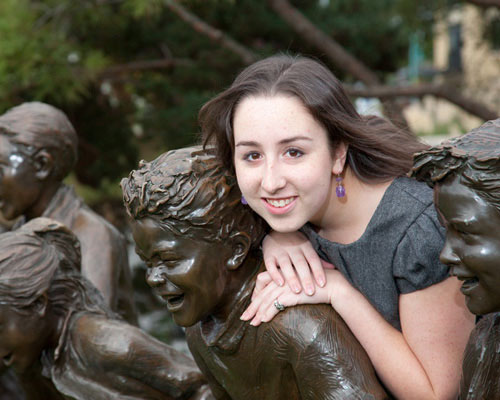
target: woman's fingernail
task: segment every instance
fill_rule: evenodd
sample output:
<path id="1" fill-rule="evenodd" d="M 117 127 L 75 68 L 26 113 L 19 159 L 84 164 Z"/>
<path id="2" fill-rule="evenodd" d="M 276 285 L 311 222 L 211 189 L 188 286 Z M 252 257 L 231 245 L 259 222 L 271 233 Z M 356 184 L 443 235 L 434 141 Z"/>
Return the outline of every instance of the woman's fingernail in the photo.
<path id="1" fill-rule="evenodd" d="M 324 278 L 323 277 L 319 277 L 321 278 L 318 278 L 318 283 L 320 287 L 324 287 L 326 283 Z"/>
<path id="2" fill-rule="evenodd" d="M 240 317 L 241 320 L 246 320 L 248 319 L 247 312 L 245 311 Z"/>
<path id="3" fill-rule="evenodd" d="M 293 291 L 296 293 L 300 293 L 301 289 L 302 288 L 298 285 L 293 285 Z"/>
<path id="4" fill-rule="evenodd" d="M 314 293 L 314 289 L 311 285 L 307 285 L 305 289 L 307 295 L 312 295 Z"/>
<path id="5" fill-rule="evenodd" d="M 284 284 L 284 281 L 281 279 L 278 280 L 278 285 L 281 286 L 285 285 Z"/>

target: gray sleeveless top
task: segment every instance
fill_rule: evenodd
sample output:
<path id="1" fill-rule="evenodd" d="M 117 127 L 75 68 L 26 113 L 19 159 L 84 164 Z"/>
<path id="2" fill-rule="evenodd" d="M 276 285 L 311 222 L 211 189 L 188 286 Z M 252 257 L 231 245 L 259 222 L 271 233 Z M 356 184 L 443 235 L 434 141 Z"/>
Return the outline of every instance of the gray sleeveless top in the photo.
<path id="1" fill-rule="evenodd" d="M 440 226 L 433 203 L 432 190 L 424 183 L 405 177 L 395 179 L 387 189 L 364 233 L 357 241 L 349 244 L 341 244 L 329 241 L 318 235 L 310 223 L 300 229 L 309 239 L 320 257 L 336 266 L 352 285 L 359 290 L 391 325 L 401 331 L 401 325 L 399 315 L 399 295 L 413 292 L 443 281 L 448 275 L 448 268 L 439 262 L 439 254 L 444 244 L 445 230 Z"/>

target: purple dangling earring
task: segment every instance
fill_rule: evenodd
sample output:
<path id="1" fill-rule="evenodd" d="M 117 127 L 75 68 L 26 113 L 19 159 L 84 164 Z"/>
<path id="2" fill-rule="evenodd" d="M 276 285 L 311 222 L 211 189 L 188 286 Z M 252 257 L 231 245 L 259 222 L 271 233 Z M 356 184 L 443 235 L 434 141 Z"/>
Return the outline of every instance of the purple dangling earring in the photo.
<path id="1" fill-rule="evenodd" d="M 241 199 L 241 203 L 244 205 L 248 205 L 248 203 L 244 196 L 242 194 Z"/>
<path id="2" fill-rule="evenodd" d="M 342 183 L 343 178 L 341 176 L 337 176 L 336 179 L 337 184 L 336 189 L 336 195 L 338 198 L 342 198 L 345 197 L 345 188 Z"/>

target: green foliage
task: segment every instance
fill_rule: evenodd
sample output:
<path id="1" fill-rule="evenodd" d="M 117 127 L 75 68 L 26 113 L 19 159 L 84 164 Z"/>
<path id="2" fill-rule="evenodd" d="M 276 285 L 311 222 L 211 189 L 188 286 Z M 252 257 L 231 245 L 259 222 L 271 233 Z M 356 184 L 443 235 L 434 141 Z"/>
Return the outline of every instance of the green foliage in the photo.
<path id="1" fill-rule="evenodd" d="M 0 113 L 21 102 L 36 99 L 53 104 L 67 112 L 81 138 L 80 158 L 75 175 L 80 181 L 98 188 L 107 182 L 115 182 L 138 164 L 138 146 L 144 148 L 149 143 L 156 154 L 171 148 L 192 144 L 196 140 L 198 111 L 201 105 L 213 95 L 228 85 L 244 65 L 238 56 L 196 31 L 167 8 L 165 0 L 1 0 L 0 5 Z M 431 1 L 395 0 L 296 0 L 291 2 L 313 22 L 371 68 L 376 69 L 382 79 L 406 63 L 409 34 L 421 30 L 429 43 L 433 12 L 436 6 L 448 0 Z M 280 51 L 298 52 L 324 58 L 289 27 L 269 6 L 266 0 L 178 0 L 184 7 L 207 23 L 227 34 L 263 58 Z M 122 66 L 133 62 L 171 58 L 179 63 L 176 67 L 160 69 L 145 68 L 118 72 Z M 350 79 L 345 73 L 334 70 L 342 79 Z M 115 67 L 113 74 L 105 72 L 111 67 Z"/>

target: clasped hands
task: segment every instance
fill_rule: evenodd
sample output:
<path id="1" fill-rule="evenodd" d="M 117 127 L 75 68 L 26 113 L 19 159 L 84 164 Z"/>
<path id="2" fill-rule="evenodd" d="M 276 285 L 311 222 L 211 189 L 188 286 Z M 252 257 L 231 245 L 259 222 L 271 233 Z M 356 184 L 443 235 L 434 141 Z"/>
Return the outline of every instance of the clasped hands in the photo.
<path id="1" fill-rule="evenodd" d="M 262 322 L 269 322 L 279 311 L 275 304 L 276 301 L 285 307 L 289 307 L 301 304 L 316 304 L 325 303 L 333 305 L 333 294 L 338 295 L 339 284 L 348 283 L 340 272 L 331 264 L 320 259 L 310 243 L 304 235 L 299 232 L 287 233 L 271 232 L 263 241 L 264 262 L 267 270 L 258 275 L 251 303 L 241 316 L 242 320 L 251 321 L 250 325 L 257 326 Z"/>

